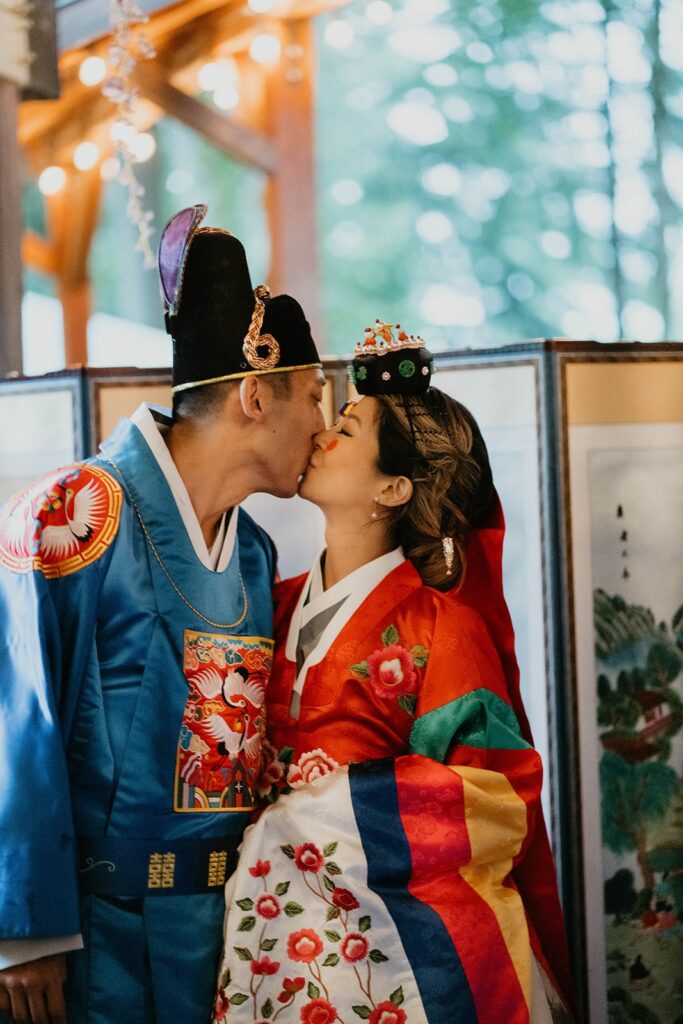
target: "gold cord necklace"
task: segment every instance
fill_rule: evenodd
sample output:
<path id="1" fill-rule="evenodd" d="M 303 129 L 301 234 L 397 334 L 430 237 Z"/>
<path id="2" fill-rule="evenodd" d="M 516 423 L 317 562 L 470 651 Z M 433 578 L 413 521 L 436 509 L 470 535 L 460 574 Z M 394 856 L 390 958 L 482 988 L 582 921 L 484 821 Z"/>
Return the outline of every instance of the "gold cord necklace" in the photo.
<path id="1" fill-rule="evenodd" d="M 166 567 L 151 537 L 138 507 L 125 483 L 125 477 L 114 459 L 103 454 L 99 457 L 104 461 L 110 463 L 120 476 L 122 485 L 129 501 L 136 515 L 146 539 L 160 567 L 173 589 L 187 607 L 196 615 L 211 627 L 228 630 L 236 628 L 244 621 L 248 613 L 248 597 L 241 570 L 237 571 L 242 592 L 243 604 L 243 610 L 241 616 L 232 623 L 218 623 L 208 618 L 189 601 L 175 582 L 169 571 Z"/>

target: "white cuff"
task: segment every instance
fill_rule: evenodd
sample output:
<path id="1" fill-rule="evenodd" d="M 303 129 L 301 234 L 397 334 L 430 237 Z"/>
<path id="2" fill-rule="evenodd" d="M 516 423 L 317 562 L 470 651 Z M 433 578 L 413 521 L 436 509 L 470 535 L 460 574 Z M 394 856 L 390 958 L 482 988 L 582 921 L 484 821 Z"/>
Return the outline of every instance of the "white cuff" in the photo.
<path id="1" fill-rule="evenodd" d="M 16 940 L 12 939 L 0 939 L 0 971 L 31 961 L 48 956 L 83 948 L 83 940 L 80 934 L 50 938 Z"/>

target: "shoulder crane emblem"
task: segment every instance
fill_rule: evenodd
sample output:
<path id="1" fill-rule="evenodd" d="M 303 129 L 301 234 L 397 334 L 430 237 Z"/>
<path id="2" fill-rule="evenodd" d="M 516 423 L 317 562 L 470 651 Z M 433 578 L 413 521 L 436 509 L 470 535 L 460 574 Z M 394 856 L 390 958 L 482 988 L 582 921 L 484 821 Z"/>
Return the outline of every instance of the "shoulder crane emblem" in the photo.
<path id="1" fill-rule="evenodd" d="M 117 534 L 122 503 L 122 489 L 116 480 L 108 473 L 96 466 L 83 464 L 71 466 L 44 475 L 8 502 L 0 514 L 0 565 L 20 574 L 38 569 L 47 578 L 67 576 L 93 563 L 103 555 Z"/>

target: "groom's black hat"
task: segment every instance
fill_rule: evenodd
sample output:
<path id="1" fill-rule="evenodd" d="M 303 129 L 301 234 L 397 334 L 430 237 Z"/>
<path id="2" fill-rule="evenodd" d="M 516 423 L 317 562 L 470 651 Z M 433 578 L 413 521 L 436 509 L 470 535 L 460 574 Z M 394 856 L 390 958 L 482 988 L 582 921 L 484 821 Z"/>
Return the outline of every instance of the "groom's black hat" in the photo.
<path id="1" fill-rule="evenodd" d="M 180 211 L 164 226 L 159 247 L 158 262 L 166 328 L 174 341 L 173 374 L 173 392 L 250 375 L 292 371 L 321 366 L 309 324 L 299 303 L 287 294 L 271 298 L 267 286 L 252 287 L 244 248 L 237 238 L 225 230 L 199 227 L 208 209 L 201 204 Z"/>

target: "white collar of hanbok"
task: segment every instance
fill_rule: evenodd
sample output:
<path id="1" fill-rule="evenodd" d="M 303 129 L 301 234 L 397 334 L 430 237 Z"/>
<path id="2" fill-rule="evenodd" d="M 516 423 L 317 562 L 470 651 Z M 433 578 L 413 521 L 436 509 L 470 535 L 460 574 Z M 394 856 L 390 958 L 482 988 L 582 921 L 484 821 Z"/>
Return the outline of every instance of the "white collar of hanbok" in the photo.
<path id="1" fill-rule="evenodd" d="M 168 484 L 198 559 L 210 570 L 220 573 L 226 569 L 230 561 L 235 545 L 239 506 L 234 509 L 234 514 L 224 513 L 218 527 L 214 544 L 208 549 L 195 511 L 190 499 L 187 489 L 173 460 L 164 439 L 164 434 L 169 430 L 160 413 L 156 418 L 154 408 L 144 403 L 130 417 L 131 421 L 139 430 L 156 460 Z"/>
<path id="2" fill-rule="evenodd" d="M 396 568 L 406 560 L 401 547 L 397 548 L 367 563 L 340 580 L 327 590 L 323 590 L 321 561 L 322 553 L 317 559 L 307 578 L 291 619 L 287 640 L 286 653 L 287 659 L 295 663 L 298 639 L 301 627 L 315 615 L 341 602 L 340 606 L 324 630 L 317 644 L 304 662 L 295 682 L 294 691 L 300 694 L 303 689 L 307 672 L 310 667 L 320 663 L 343 628 L 371 592 Z"/>

